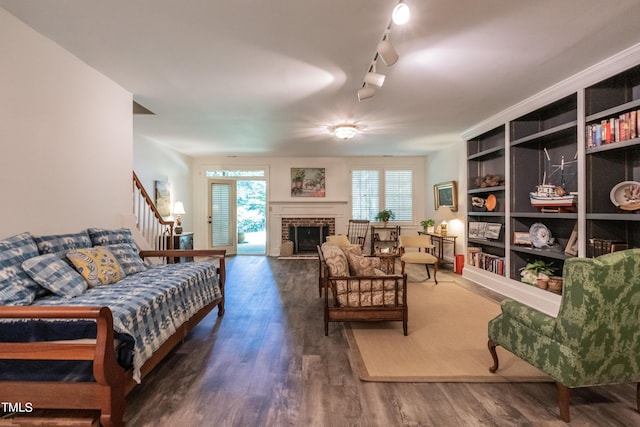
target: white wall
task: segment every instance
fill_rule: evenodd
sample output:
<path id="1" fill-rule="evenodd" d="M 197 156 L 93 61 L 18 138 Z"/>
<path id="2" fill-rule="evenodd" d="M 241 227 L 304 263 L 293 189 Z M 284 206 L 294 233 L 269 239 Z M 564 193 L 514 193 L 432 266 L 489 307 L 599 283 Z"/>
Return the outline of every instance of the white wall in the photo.
<path id="1" fill-rule="evenodd" d="M 194 159 L 193 168 L 193 186 L 195 246 L 200 247 L 207 247 L 207 215 L 208 191 L 206 171 L 223 168 L 231 169 L 238 168 L 263 168 L 267 170 L 268 205 L 268 216 L 267 221 L 269 244 L 268 255 L 278 255 L 281 241 L 279 219 L 285 205 L 291 206 L 294 211 L 300 211 L 300 207 L 309 213 L 320 212 L 317 216 L 324 216 L 329 209 L 336 210 L 342 221 L 337 219 L 336 230 L 337 234 L 346 233 L 346 221 L 350 218 L 351 180 L 350 172 L 352 168 L 374 167 L 391 167 L 395 168 L 412 167 L 417 171 L 414 177 L 414 224 L 407 225 L 407 229 L 417 230 L 420 221 L 425 217 L 426 191 L 423 184 L 425 180 L 425 158 L 421 157 L 353 157 L 331 158 L 287 158 L 241 157 L 236 158 L 220 157 L 206 157 Z M 326 198 L 292 198 L 290 194 L 291 186 L 291 171 L 292 167 L 321 167 L 326 169 Z"/>
<path id="2" fill-rule="evenodd" d="M 449 222 L 449 233 L 458 236 L 456 240 L 456 254 L 464 254 L 465 242 L 465 219 L 467 210 L 466 201 L 467 184 L 466 177 L 466 148 L 463 140 L 461 140 L 448 147 L 440 150 L 429 155 L 426 160 L 427 181 L 426 186 L 430 190 L 427 194 L 427 218 L 434 218 L 435 214 L 435 204 L 433 186 L 436 184 L 449 181 L 456 181 L 458 197 L 458 209 L 455 213 L 459 219 Z"/>
<path id="3" fill-rule="evenodd" d="M 131 214 L 132 126 L 132 95 L 119 86 L 0 8 L 0 49 L 2 53 L 0 111 L 0 173 L 2 206 L 0 210 L 0 238 L 26 231 L 38 234 L 74 232 L 90 226 L 117 227 L 122 224 L 122 214 Z"/>
<path id="4" fill-rule="evenodd" d="M 184 232 L 192 231 L 193 218 L 192 187 L 192 158 L 134 133 L 133 152 L 133 164 L 134 170 L 151 198 L 154 199 L 155 181 L 166 181 L 170 183 L 171 199 L 171 207 L 175 201 L 182 201 L 184 205 L 186 214 L 181 216 Z M 136 120 L 153 120 L 153 116 L 146 116 L 142 117 L 134 117 L 134 129 Z"/>

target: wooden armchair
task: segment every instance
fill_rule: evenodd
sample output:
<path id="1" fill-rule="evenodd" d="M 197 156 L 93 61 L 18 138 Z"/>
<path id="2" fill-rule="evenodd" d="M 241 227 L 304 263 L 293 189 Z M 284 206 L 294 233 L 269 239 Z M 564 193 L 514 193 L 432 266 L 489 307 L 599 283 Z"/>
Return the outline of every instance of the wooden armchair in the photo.
<path id="1" fill-rule="evenodd" d="M 600 256 L 594 259 L 572 258 L 565 261 L 563 272 L 564 285 L 561 306 L 556 318 L 515 301 L 505 300 L 502 304 L 502 313 L 488 323 L 489 349 L 494 361 L 491 372 L 496 372 L 499 365 L 495 346 L 501 346 L 544 372 L 556 381 L 558 390 L 558 401 L 560 417 L 566 422 L 570 422 L 569 403 L 569 389 L 579 387 L 640 381 L 640 259 L 640 248 Z M 640 385 L 638 385 L 637 405 L 640 412 Z"/>
<path id="2" fill-rule="evenodd" d="M 320 263 L 319 281 L 324 287 L 324 333 L 328 335 L 328 322 L 361 321 L 403 321 L 403 330 L 405 337 L 408 333 L 407 282 L 407 275 L 388 275 L 376 272 L 372 262 L 375 258 L 358 255 L 352 256 L 359 265 L 355 270 L 364 269 L 353 274 L 349 273 L 349 262 L 344 250 L 337 246 L 329 243 L 317 247 Z"/>

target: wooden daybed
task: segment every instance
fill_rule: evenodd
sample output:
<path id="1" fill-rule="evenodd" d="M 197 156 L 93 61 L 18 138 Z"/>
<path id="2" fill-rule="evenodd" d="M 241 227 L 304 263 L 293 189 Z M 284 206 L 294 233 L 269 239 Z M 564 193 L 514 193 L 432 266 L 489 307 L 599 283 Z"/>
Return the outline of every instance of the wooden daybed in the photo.
<path id="1" fill-rule="evenodd" d="M 114 330 L 112 313 L 108 306 L 0 306 L 0 319 L 94 319 L 97 324 L 97 335 L 95 341 L 90 343 L 56 342 L 30 342 L 26 343 L 0 342 L 0 359 L 23 360 L 68 360 L 93 361 L 93 376 L 96 382 L 10 381 L 0 381 L 2 400 L 8 402 L 30 402 L 33 408 L 60 409 L 88 409 L 100 411 L 100 423 L 104 426 L 119 426 L 124 425 L 125 396 L 137 385 L 131 368 L 125 371 L 117 362 L 114 347 Z M 209 303 L 176 329 L 174 333 L 145 361 L 140 370 L 140 378 L 144 378 L 174 348 L 181 343 L 186 335 L 217 305 L 219 317 L 224 314 L 225 251 L 217 250 L 169 250 L 167 251 L 140 251 L 140 257 L 166 257 L 171 260 L 175 257 L 214 257 L 220 262 L 217 271 L 222 296 Z"/>

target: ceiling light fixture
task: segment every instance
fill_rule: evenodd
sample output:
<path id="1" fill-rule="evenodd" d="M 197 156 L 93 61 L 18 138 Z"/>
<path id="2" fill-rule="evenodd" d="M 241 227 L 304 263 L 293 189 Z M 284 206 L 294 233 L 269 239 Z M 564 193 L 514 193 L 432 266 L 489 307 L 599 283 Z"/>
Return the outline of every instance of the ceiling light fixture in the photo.
<path id="1" fill-rule="evenodd" d="M 333 127 L 333 132 L 335 136 L 341 139 L 346 140 L 350 139 L 356 136 L 358 132 L 358 127 L 354 124 L 341 124 Z"/>
<path id="2" fill-rule="evenodd" d="M 392 14 L 392 18 L 393 22 L 397 25 L 404 25 L 409 21 L 410 17 L 410 11 L 408 6 L 404 2 L 400 2 L 395 7 Z"/>
<path id="3" fill-rule="evenodd" d="M 381 88 L 385 80 L 385 75 L 376 73 L 376 66 L 378 58 L 381 58 L 385 65 L 389 67 L 395 64 L 398 60 L 399 56 L 389 39 L 391 27 L 394 23 L 400 25 L 408 22 L 410 15 L 409 7 L 404 2 L 404 0 L 400 0 L 393 10 L 392 17 L 388 24 L 377 47 L 376 52 L 369 68 L 364 77 L 361 87 L 357 92 L 358 100 L 361 101 L 372 98 L 375 94 L 375 90 L 372 86 Z"/>

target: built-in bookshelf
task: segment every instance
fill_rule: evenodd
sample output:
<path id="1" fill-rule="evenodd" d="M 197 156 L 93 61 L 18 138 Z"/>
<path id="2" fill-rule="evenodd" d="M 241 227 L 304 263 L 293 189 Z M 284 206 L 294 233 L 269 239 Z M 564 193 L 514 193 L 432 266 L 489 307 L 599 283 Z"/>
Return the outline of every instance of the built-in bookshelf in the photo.
<path id="1" fill-rule="evenodd" d="M 468 251 L 467 260 L 470 265 L 498 275 L 504 275 L 504 261 L 505 251 L 504 234 L 506 197 L 504 181 L 505 173 L 505 126 L 500 126 L 473 139 L 467 141 L 467 173 L 468 179 L 467 204 L 468 208 L 467 221 L 468 226 L 467 241 L 469 247 L 473 248 Z M 499 233 L 486 236 L 487 223 L 500 228 Z M 502 268 L 497 268 L 498 262 L 499 260 Z M 484 262 L 489 259 L 493 262 Z"/>
<path id="2" fill-rule="evenodd" d="M 595 83 L 582 76 L 583 86 L 566 84 L 555 100 L 550 89 L 539 98 L 548 100 L 540 105 L 535 99 L 509 109 L 503 116 L 506 121 L 487 120 L 498 124 L 467 139 L 467 263 L 463 272 L 466 277 L 505 295 L 522 301 L 553 315 L 559 307 L 560 296 L 521 281 L 521 268 L 538 259 L 552 264 L 560 276 L 565 260 L 574 256 L 590 256 L 631 247 L 640 247 L 640 210 L 622 209 L 611 201 L 612 191 L 623 182 L 640 182 L 640 64 L 613 75 L 609 74 Z M 541 209 L 532 205 L 529 194 L 543 181 L 560 187 L 567 193 L 576 195 L 576 206 L 558 209 Z M 543 224 L 553 237 L 553 244 L 538 249 L 526 241 L 527 234 L 534 224 Z M 479 238 L 475 230 L 483 223 L 501 223 L 501 236 L 496 239 Z M 505 182 L 495 187 L 480 187 L 478 178 L 491 174 L 503 174 Z M 476 199 L 493 195 L 497 201 L 496 209 L 489 211 Z M 483 257 L 483 253 L 491 266 L 488 270 L 477 263 Z M 556 165 L 563 165 L 564 172 L 554 172 Z M 504 264 L 504 270 L 494 268 L 501 260 Z M 534 105 L 528 112 L 522 105 Z"/>
<path id="3" fill-rule="evenodd" d="M 598 250 L 597 245 L 603 241 L 607 241 L 622 248 L 640 246 L 640 212 L 618 208 L 611 200 L 611 192 L 620 182 L 640 182 L 640 143 L 638 122 L 640 105 L 640 65 L 617 74 L 585 89 L 585 146 L 586 168 L 586 212 L 587 256 L 593 252 L 600 253 L 602 249 Z M 600 139 L 594 138 L 594 132 L 600 134 Z"/>

